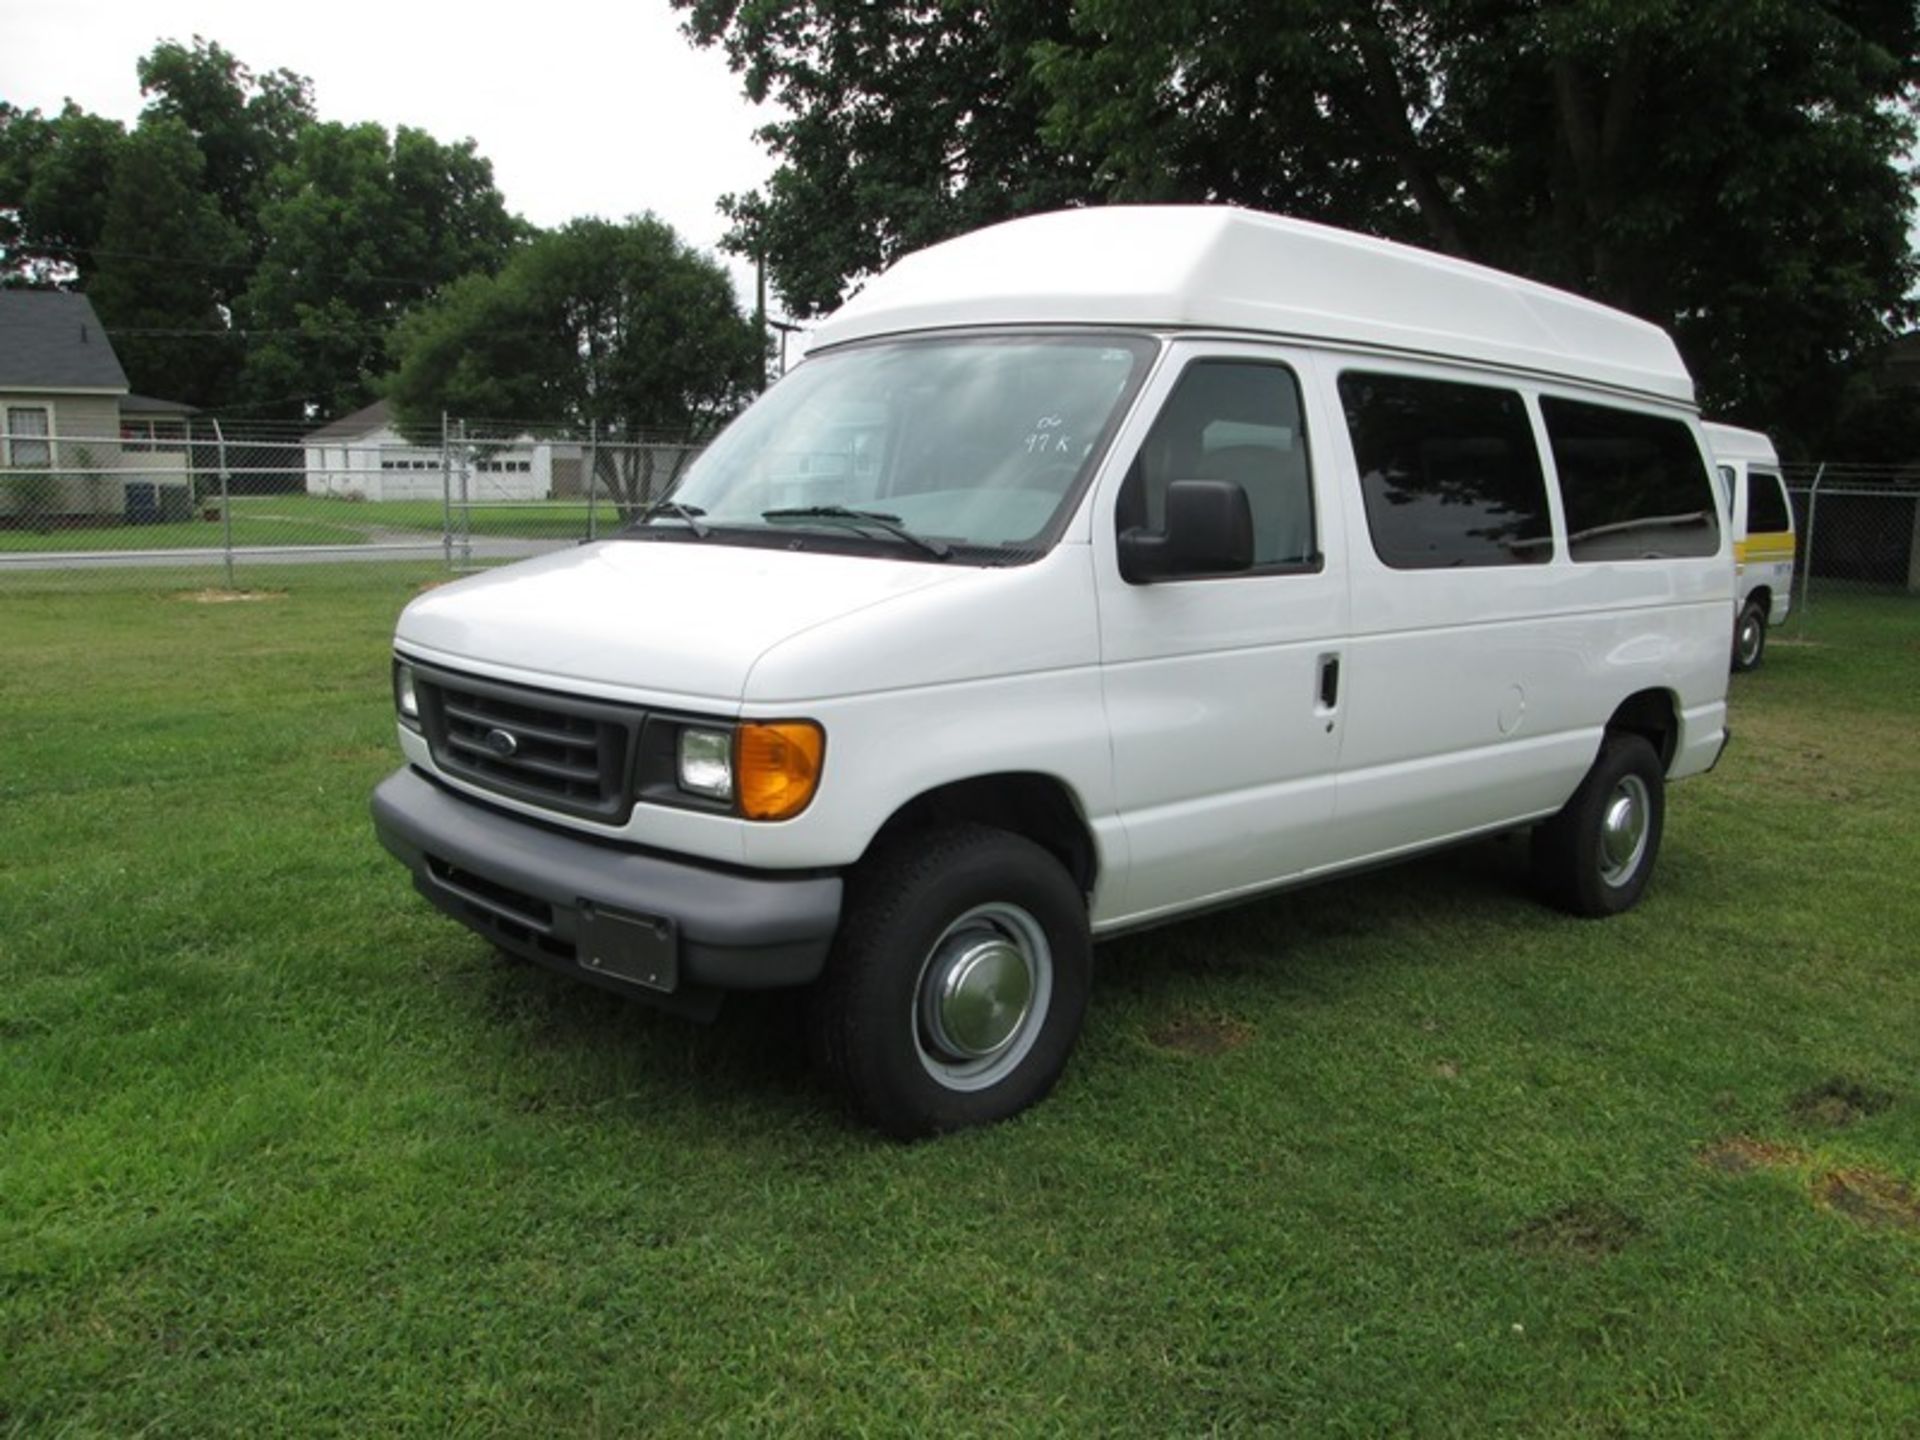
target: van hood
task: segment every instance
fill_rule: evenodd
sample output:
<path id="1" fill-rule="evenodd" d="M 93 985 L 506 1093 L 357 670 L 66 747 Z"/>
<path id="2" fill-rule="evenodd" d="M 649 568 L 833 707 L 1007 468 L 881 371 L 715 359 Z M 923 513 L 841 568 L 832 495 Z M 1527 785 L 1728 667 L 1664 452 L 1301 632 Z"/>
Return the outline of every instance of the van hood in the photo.
<path id="1" fill-rule="evenodd" d="M 979 573 L 973 568 L 895 559 L 747 547 L 707 541 L 614 541 L 586 545 L 463 579 L 413 600 L 397 622 L 396 643 L 421 658 L 504 678 L 546 679 L 618 699 L 644 693 L 653 703 L 736 704 L 755 661 L 773 647 L 818 625 Z"/>

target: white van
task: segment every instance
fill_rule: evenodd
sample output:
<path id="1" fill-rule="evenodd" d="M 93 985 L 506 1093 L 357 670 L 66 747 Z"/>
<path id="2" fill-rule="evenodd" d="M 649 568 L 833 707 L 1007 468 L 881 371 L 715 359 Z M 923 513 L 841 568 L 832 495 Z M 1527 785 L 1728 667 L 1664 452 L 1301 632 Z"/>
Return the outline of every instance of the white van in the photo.
<path id="1" fill-rule="evenodd" d="M 1797 541 L 1793 510 L 1785 488 L 1775 448 L 1765 433 L 1707 421 L 1703 426 L 1716 466 L 1733 534 L 1736 578 L 1732 669 L 1750 671 L 1763 661 L 1769 627 L 1784 622 L 1790 610 Z"/>
<path id="2" fill-rule="evenodd" d="M 1544 892 L 1580 916 L 1624 911 L 1642 895 L 1661 843 L 1665 782 L 1709 770 L 1723 749 L 1731 547 L 1682 362 L 1661 330 L 1575 297 L 1413 249 L 1232 208 L 1101 208 L 1020 219 L 906 257 L 820 326 L 812 352 L 713 443 L 668 501 L 618 537 L 460 581 L 414 600 L 398 623 L 393 678 L 405 765 L 376 791 L 376 828 L 429 900 L 509 952 L 683 1011 L 710 1013 L 725 990 L 808 985 L 812 1043 L 861 1116 L 895 1136 L 1000 1119 L 1043 1097 L 1063 1070 L 1089 1000 L 1091 941 L 1477 836 L 1530 825 Z"/>

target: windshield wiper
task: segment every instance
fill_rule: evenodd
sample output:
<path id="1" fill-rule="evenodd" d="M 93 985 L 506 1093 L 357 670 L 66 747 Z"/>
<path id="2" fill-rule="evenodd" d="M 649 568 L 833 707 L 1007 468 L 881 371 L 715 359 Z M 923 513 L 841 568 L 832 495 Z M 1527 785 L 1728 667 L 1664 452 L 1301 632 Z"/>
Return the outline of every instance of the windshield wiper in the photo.
<path id="1" fill-rule="evenodd" d="M 707 513 L 700 507 L 686 505 L 670 499 L 663 499 L 651 503 L 642 510 L 633 522 L 634 526 L 646 525 L 658 516 L 665 516 L 683 521 L 692 530 L 696 537 L 704 539 L 711 531 L 711 527 L 702 524 L 699 518 Z"/>
<path id="2" fill-rule="evenodd" d="M 902 524 L 899 516 L 877 511 L 853 508 L 840 505 L 814 505 L 771 509 L 762 512 L 762 520 L 804 519 L 842 520 L 871 526 L 913 545 L 942 560 L 950 558 L 953 550 L 943 542 L 919 535 Z"/>

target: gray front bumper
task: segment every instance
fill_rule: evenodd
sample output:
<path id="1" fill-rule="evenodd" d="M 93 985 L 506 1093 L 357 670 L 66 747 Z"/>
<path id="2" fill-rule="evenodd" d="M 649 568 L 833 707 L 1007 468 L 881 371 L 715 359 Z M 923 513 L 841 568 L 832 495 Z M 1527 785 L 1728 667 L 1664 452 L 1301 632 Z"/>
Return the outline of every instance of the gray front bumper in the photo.
<path id="1" fill-rule="evenodd" d="M 642 998 L 803 985 L 819 976 L 839 918 L 843 885 L 838 875 L 736 871 L 607 845 L 516 817 L 451 792 L 411 768 L 402 768 L 380 783 L 371 799 L 374 824 L 382 844 L 411 869 L 416 888 L 438 908 L 507 950 L 578 978 Z M 594 908 L 635 913 L 670 920 L 677 940 L 677 981 L 669 992 L 604 978 L 579 963 L 576 946 L 583 912 Z"/>

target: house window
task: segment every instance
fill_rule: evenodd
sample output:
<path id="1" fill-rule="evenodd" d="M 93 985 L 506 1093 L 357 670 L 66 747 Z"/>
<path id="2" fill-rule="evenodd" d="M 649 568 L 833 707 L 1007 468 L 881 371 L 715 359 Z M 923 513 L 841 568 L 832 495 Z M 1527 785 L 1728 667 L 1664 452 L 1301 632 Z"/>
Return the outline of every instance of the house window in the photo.
<path id="1" fill-rule="evenodd" d="M 50 411 L 45 407 L 9 407 L 6 411 L 6 460 L 9 467 L 32 468 L 47 468 L 52 462 L 50 435 Z"/>

